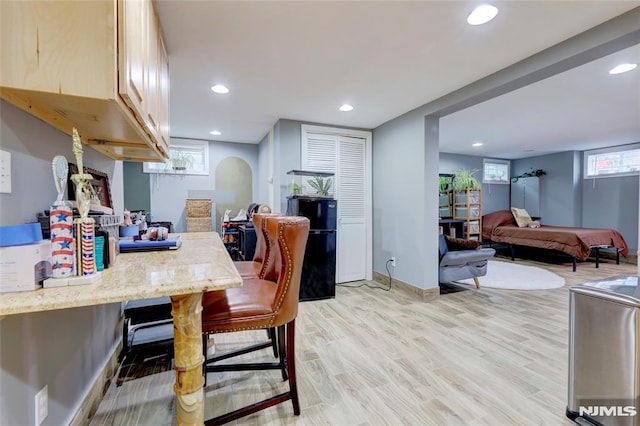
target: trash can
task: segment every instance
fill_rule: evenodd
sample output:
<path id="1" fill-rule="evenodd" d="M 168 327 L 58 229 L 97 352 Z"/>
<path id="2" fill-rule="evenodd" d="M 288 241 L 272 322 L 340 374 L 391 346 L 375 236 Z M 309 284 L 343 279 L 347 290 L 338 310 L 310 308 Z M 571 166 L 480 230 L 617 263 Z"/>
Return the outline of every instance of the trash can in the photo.
<path id="1" fill-rule="evenodd" d="M 566 415 L 577 423 L 585 425 L 589 424 L 611 426 L 640 426 L 640 289 L 637 276 L 618 276 L 577 285 L 570 288 L 570 302 L 568 390 L 568 403 Z"/>

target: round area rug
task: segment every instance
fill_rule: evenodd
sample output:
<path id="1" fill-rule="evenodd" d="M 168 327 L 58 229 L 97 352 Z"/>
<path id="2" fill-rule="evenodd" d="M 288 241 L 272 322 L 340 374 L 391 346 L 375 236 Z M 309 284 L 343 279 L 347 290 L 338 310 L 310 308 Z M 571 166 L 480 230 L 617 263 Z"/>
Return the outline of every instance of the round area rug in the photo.
<path id="1" fill-rule="evenodd" d="M 501 261 L 489 260 L 486 276 L 479 277 L 480 287 L 521 290 L 537 290 L 550 289 L 562 287 L 565 283 L 565 279 L 556 274 L 541 268 L 537 267 L 521 265 L 515 262 L 509 261 Z M 459 280 L 455 283 L 469 284 L 475 286 L 473 279 Z"/>

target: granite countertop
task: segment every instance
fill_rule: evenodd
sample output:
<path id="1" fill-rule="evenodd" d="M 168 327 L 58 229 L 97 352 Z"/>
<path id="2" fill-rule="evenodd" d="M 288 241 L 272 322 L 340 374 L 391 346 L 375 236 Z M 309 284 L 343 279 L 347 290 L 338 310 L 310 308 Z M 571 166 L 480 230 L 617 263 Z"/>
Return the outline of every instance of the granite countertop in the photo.
<path id="1" fill-rule="evenodd" d="M 218 234 L 214 232 L 181 233 L 183 242 L 181 248 L 175 250 L 122 253 L 117 256 L 115 265 L 102 271 L 102 280 L 92 284 L 51 288 L 44 288 L 33 291 L 5 293 L 0 294 L 0 316 L 121 302 L 131 300 L 194 293 L 241 286 L 242 280 Z"/>

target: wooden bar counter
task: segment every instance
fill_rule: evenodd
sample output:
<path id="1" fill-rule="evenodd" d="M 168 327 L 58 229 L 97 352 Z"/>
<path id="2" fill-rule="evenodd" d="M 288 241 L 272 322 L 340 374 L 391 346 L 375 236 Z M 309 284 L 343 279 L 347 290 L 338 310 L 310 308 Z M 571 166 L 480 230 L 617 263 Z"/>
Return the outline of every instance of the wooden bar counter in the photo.
<path id="1" fill-rule="evenodd" d="M 118 255 L 115 265 L 103 271 L 101 280 L 93 284 L 41 289 L 33 291 L 0 294 L 0 317 L 10 315 L 96 305 L 165 296 L 171 296 L 173 309 L 176 382 L 174 387 L 178 425 L 202 425 L 204 421 L 202 364 L 204 360 L 202 348 L 201 326 L 202 292 L 241 286 L 242 280 L 218 234 L 213 232 L 182 234 L 183 245 L 177 250 L 124 253 Z"/>

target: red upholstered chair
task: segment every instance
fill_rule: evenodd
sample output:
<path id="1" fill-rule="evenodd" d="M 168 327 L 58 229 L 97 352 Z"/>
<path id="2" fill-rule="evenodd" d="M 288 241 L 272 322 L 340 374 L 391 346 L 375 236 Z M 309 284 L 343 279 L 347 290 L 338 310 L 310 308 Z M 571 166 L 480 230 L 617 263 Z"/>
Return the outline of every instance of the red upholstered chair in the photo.
<path id="1" fill-rule="evenodd" d="M 221 424 L 229 422 L 288 400 L 292 400 L 294 415 L 300 414 L 295 371 L 295 319 L 297 315 L 301 273 L 309 227 L 309 219 L 302 217 L 294 217 L 283 216 L 265 218 L 266 240 L 271 246 L 274 253 L 274 261 L 269 264 L 263 278 L 245 279 L 242 287 L 219 291 L 205 293 L 203 297 L 202 328 L 203 334 L 225 333 L 259 329 L 277 328 L 282 331 L 279 335 L 280 351 L 280 361 L 273 363 L 230 364 L 206 365 L 206 372 L 283 369 L 283 379 L 287 376 L 289 383 L 289 391 L 207 421 L 206 424 Z"/>

